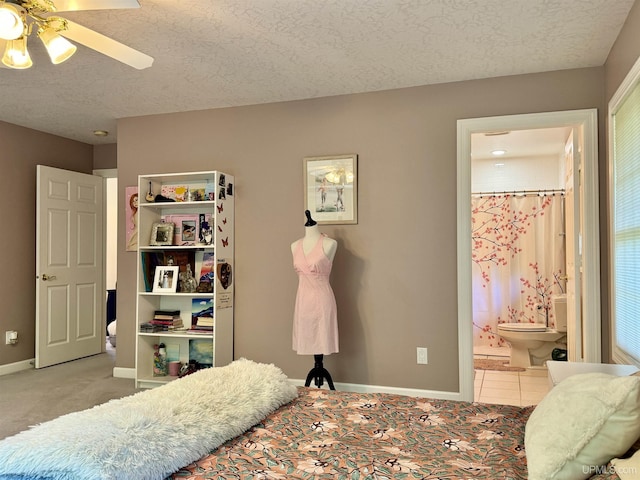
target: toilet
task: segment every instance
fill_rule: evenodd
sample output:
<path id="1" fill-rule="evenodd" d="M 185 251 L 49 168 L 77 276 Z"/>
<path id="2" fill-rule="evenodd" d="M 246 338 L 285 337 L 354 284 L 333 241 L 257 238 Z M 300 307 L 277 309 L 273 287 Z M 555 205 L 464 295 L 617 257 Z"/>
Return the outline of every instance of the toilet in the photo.
<path id="1" fill-rule="evenodd" d="M 528 368 L 534 366 L 542 366 L 547 360 L 551 359 L 551 352 L 556 348 L 566 348 L 567 317 L 566 294 L 551 296 L 552 310 L 555 320 L 555 329 L 549 328 L 543 323 L 507 323 L 499 324 L 497 328 L 498 334 L 511 344 L 511 353 L 510 366 Z"/>

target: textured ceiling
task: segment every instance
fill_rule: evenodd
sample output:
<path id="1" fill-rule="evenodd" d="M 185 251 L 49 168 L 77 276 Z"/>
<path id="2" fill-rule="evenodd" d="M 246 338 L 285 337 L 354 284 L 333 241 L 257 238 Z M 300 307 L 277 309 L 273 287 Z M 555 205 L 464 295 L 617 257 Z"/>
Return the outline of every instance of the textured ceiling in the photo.
<path id="1" fill-rule="evenodd" d="M 152 68 L 138 71 L 80 45 L 73 58 L 58 66 L 51 65 L 40 42 L 31 37 L 29 44 L 34 66 L 27 70 L 0 69 L 0 120 L 92 144 L 116 142 L 116 120 L 123 117 L 264 103 L 381 90 L 473 79 L 603 65 L 634 0 L 140 0 L 141 9 L 68 12 L 62 15 L 156 58 Z M 102 140 L 91 133 L 96 129 L 110 130 L 111 135 Z"/>

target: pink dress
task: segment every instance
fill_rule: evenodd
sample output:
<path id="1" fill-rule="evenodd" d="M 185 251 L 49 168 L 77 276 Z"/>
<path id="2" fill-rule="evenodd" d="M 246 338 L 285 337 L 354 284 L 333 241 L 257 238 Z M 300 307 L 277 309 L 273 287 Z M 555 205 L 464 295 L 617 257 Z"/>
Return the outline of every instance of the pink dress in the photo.
<path id="1" fill-rule="evenodd" d="M 313 249 L 305 256 L 301 239 L 294 248 L 293 257 L 294 268 L 299 277 L 299 282 L 294 312 L 293 333 L 293 349 L 300 355 L 330 354 L 338 352 L 338 333 L 336 301 L 329 280 L 332 265 L 332 261 L 324 253 L 323 245 L 324 233 Z"/>

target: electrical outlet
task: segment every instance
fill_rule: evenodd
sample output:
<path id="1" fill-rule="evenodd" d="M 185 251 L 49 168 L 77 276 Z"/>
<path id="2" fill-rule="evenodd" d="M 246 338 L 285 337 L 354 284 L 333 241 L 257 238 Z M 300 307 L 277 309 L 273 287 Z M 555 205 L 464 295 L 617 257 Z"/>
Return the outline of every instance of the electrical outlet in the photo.
<path id="1" fill-rule="evenodd" d="M 428 364 L 428 352 L 427 348 L 423 347 L 417 347 L 417 364 Z"/>
<path id="2" fill-rule="evenodd" d="M 8 345 L 12 345 L 17 343 L 18 341 L 18 335 L 17 331 L 6 331 L 6 344 Z"/>

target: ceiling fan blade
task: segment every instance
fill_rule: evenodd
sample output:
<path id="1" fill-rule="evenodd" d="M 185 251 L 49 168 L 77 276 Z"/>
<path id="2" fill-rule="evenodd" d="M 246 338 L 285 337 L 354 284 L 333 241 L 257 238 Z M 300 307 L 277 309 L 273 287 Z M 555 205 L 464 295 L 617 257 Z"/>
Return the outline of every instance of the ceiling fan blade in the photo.
<path id="1" fill-rule="evenodd" d="M 67 20 L 67 29 L 57 33 L 71 40 L 77 42 L 114 59 L 140 70 L 150 67 L 154 61 L 153 57 L 147 55 L 90 29 L 71 21 Z"/>
<path id="2" fill-rule="evenodd" d="M 57 12 L 68 11 L 92 10 L 113 9 L 141 8 L 138 0 L 54 0 L 55 7 Z"/>

